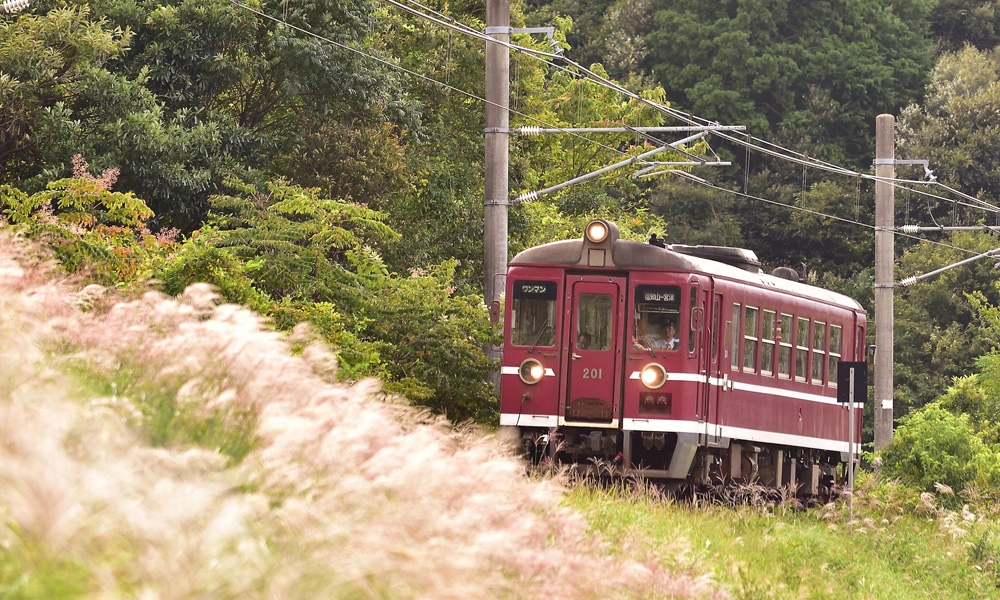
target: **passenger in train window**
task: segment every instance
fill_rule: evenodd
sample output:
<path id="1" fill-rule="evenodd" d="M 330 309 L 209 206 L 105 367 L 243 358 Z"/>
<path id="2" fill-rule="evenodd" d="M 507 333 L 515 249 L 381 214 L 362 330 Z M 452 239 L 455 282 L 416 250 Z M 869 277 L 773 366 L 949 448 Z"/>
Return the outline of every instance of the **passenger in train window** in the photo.
<path id="1" fill-rule="evenodd" d="M 576 345 L 578 349 L 588 349 L 590 345 L 592 335 L 588 332 L 583 332 L 579 334 Z"/>

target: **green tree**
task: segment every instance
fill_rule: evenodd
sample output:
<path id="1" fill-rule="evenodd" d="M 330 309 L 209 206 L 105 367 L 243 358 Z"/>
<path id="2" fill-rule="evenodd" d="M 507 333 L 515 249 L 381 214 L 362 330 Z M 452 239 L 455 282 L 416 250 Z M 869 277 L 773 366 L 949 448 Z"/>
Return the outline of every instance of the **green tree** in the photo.
<path id="1" fill-rule="evenodd" d="M 757 135 L 766 135 L 783 128 L 823 142 L 821 157 L 838 162 L 867 160 L 871 155 L 871 122 L 874 114 L 895 111 L 918 98 L 931 65 L 927 19 L 933 0 L 880 0 L 869 2 L 782 0 L 727 0 L 715 3 L 653 0 L 655 28 L 646 39 L 652 71 L 662 85 L 676 94 L 675 101 L 703 116 L 726 123 L 745 125 Z"/>
<path id="2" fill-rule="evenodd" d="M 1000 44 L 1000 4 L 994 0 L 939 0 L 931 15 L 932 32 L 938 45 L 946 51 L 957 51 L 967 44 L 982 50 L 989 50 Z"/>
<path id="3" fill-rule="evenodd" d="M 206 167 L 220 148 L 213 125 L 191 121 L 186 114 L 167 115 L 153 94 L 144 87 L 148 72 L 141 70 L 132 77 L 116 72 L 116 66 L 127 53 L 132 37 L 129 30 L 116 28 L 103 19 L 92 17 L 89 5 L 60 4 L 45 13 L 23 13 L 0 20 L 0 181 L 34 191 L 70 173 L 69 158 L 75 154 L 85 154 L 99 169 L 121 167 L 118 185 L 124 191 L 155 189 L 177 191 L 203 188 L 210 176 Z M 141 179 L 146 187 L 133 185 Z"/>
<path id="4" fill-rule="evenodd" d="M 481 296 L 461 294 L 455 290 L 455 260 L 412 271 L 408 278 L 391 273 L 375 248 L 387 246 L 400 237 L 386 223 L 384 214 L 362 205 L 323 198 L 318 190 L 301 188 L 281 181 L 255 184 L 234 180 L 228 182 L 231 194 L 212 196 L 212 225 L 201 230 L 182 246 L 162 271 L 167 292 L 175 294 L 194 281 L 208 281 L 219 286 L 228 301 L 247 302 L 272 317 L 280 328 L 289 328 L 308 320 L 338 351 L 341 377 L 352 379 L 373 376 L 384 378 L 388 391 L 400 393 L 457 421 L 489 422 L 497 410 L 487 375 L 495 368 L 482 352 L 482 346 L 495 340 Z"/>
<path id="5" fill-rule="evenodd" d="M 976 307 L 981 298 L 994 305 L 1000 298 L 994 285 L 995 277 L 992 260 L 981 260 L 943 273 L 900 290 L 895 298 L 895 396 L 899 415 L 930 402 L 944 393 L 952 378 L 969 374 L 976 358 L 987 353 L 998 340 L 997 333 L 984 325 Z M 925 243 L 910 249 L 897 262 L 897 279 L 923 274 L 968 258 L 970 254 L 951 247 Z M 984 234 L 957 232 L 948 240 L 952 246 L 983 253 L 996 247 L 996 239 Z"/>
<path id="6" fill-rule="evenodd" d="M 922 105 L 909 106 L 901 113 L 897 128 L 900 155 L 927 158 L 940 181 L 954 184 L 968 194 L 979 195 L 994 201 L 1000 197 L 1000 170 L 994 158 L 1000 150 L 1000 136 L 995 125 L 995 116 L 1000 108 L 1000 54 L 996 51 L 981 51 L 968 47 L 957 52 L 943 55 L 935 67 Z M 983 212 L 958 207 L 954 204 L 931 202 L 927 208 L 941 224 L 973 224 L 984 216 Z"/>

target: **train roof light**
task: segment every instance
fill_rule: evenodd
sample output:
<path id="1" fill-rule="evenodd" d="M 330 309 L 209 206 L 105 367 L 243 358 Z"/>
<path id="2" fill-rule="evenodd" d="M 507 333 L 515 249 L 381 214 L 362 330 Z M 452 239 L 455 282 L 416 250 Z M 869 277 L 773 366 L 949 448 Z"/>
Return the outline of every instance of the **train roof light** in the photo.
<path id="1" fill-rule="evenodd" d="M 610 229 L 607 223 L 599 220 L 595 220 L 588 224 L 586 231 L 586 238 L 593 243 L 598 244 L 606 240 Z"/>

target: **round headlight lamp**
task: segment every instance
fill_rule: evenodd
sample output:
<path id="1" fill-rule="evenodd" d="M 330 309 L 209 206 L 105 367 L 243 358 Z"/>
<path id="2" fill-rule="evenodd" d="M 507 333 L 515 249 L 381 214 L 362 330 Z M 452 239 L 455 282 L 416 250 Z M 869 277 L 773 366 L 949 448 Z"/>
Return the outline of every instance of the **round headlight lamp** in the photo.
<path id="1" fill-rule="evenodd" d="M 530 385 L 538 383 L 545 374 L 545 369 L 537 359 L 529 358 L 522 362 L 519 368 L 519 378 L 525 383 Z"/>
<path id="2" fill-rule="evenodd" d="M 597 220 L 589 223 L 586 229 L 586 236 L 589 241 L 596 244 L 603 242 L 608 237 L 609 229 L 608 225 L 605 222 Z"/>
<path id="3" fill-rule="evenodd" d="M 650 363 L 643 367 L 640 373 L 640 379 L 645 386 L 650 389 L 657 389 L 663 386 L 667 379 L 667 374 L 661 365 L 654 363 Z"/>

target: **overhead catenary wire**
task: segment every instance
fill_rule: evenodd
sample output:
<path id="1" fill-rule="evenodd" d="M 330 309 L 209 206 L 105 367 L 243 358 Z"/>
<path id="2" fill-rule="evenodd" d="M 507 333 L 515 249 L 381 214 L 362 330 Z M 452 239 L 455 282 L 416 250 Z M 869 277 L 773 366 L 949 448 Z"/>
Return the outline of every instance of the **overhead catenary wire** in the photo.
<path id="1" fill-rule="evenodd" d="M 0 5 L 0 13 L 12 13 L 17 12 L 26 8 L 30 5 L 32 0 L 4 0 Z"/>
<path id="2" fill-rule="evenodd" d="M 444 83 L 386 60 L 304 29 L 250 7 L 236 0 L 229 1 L 236 6 L 300 32 L 406 73 L 431 82 L 482 102 L 497 105 L 481 97 L 456 87 Z M 729 139 L 749 149 L 754 149 L 766 154 L 807 166 L 812 166 L 833 172 L 865 179 L 883 180 L 907 190 L 901 183 L 928 185 L 935 182 L 929 182 L 881 178 L 851 170 L 814 159 L 803 160 L 738 140 L 720 131 L 711 131 L 715 135 Z M 574 62 L 559 56 L 550 55 L 564 60 L 577 67 L 586 74 L 594 77 L 594 81 L 673 116 L 692 125 L 700 125 L 698 121 L 710 125 L 718 124 L 648 100 L 597 75 Z M 732 194 L 844 222 L 871 229 L 876 229 L 873 225 L 783 203 L 724 188 L 710 183 L 701 178 L 689 177 L 692 181 L 721 192 Z M 525 52 L 529 49 L 499 41 L 463 26 L 454 28 L 491 43 L 501 43 L 530 54 L 551 54 L 537 51 Z M 948 244 L 901 233 L 896 234 L 902 236 L 967 253 L 974 254 L 974 252 Z M 627 153 L 567 130 L 569 134 L 623 155 Z M 533 116 L 515 111 L 511 111 L 520 116 L 534 122 L 556 129 L 561 129 Z M 956 191 L 949 187 L 937 184 L 951 191 Z M 399 4 L 394 0 L 386 0 L 393 4 Z M 744 133 L 750 139 L 759 139 Z M 954 201 L 953 199 L 941 198 L 947 201 Z M 766 142 L 773 146 L 788 149 Z"/>
<path id="3" fill-rule="evenodd" d="M 384 0 L 410 13 L 456 29 L 489 43 L 496 43 L 537 58 L 542 57 L 552 60 L 548 65 L 564 70 L 568 69 L 553 62 L 557 60 L 564 61 L 592 81 L 691 125 L 718 125 L 718 123 L 661 104 L 643 97 L 599 75 L 561 54 L 550 53 L 495 39 L 468 26 L 459 24 L 458 20 L 450 19 L 454 25 L 443 22 L 395 0 Z M 749 149 L 753 149 L 778 159 L 796 163 L 805 167 L 812 167 L 836 174 L 893 183 L 898 186 L 903 183 L 915 185 L 931 185 L 939 187 L 964 198 L 982 204 L 982 206 L 969 206 L 989 212 L 1000 214 L 1000 207 L 988 203 L 936 181 L 899 180 L 892 178 L 881 178 L 871 174 L 858 172 L 838 165 L 817 159 L 744 132 L 734 134 L 746 137 L 745 141 L 721 131 L 715 131 L 716 136 Z M 943 201 L 958 202 L 951 198 L 940 197 Z M 422 7 L 424 6 L 414 0 L 407 1 Z M 780 149 L 780 151 L 772 150 L 764 145 Z"/>
<path id="4" fill-rule="evenodd" d="M 500 105 L 475 94 L 396 64 L 390 61 L 320 35 L 276 17 L 267 14 L 243 3 L 238 0 L 229 0 L 230 3 L 240 8 L 304 34 L 357 54 L 384 65 L 435 84 L 481 102 L 496 106 Z M 574 132 L 570 129 L 564 129 L 566 133 L 599 146 L 610 151 L 627 156 L 626 152 Z M 546 127 L 554 129 L 563 129 L 551 123 L 519 111 L 511 110 L 512 113 Z"/>
<path id="5" fill-rule="evenodd" d="M 726 188 L 714 184 L 698 177 L 685 177 L 701 185 L 718 191 L 752 200 L 758 201 L 825 218 L 869 229 L 874 231 L 879 229 L 874 225 L 806 208 L 800 207 Z M 978 252 L 966 249 L 946 243 L 937 241 L 903 232 L 896 231 L 896 235 L 969 254 L 978 254 Z M 676 171 L 677 174 L 691 175 L 682 171 Z"/>

